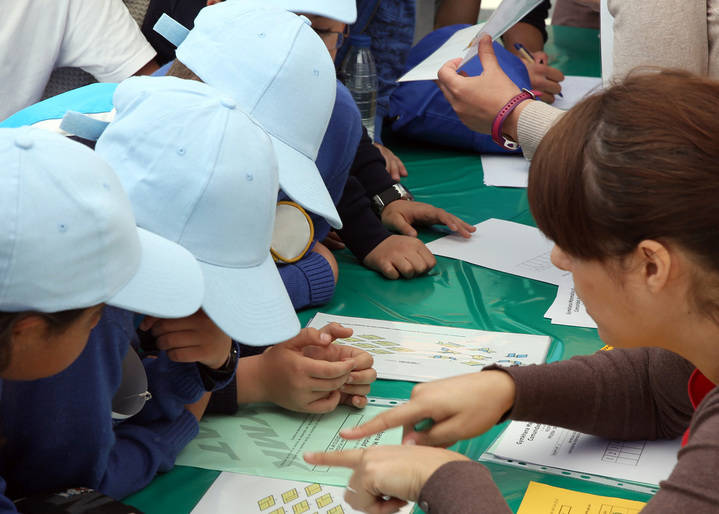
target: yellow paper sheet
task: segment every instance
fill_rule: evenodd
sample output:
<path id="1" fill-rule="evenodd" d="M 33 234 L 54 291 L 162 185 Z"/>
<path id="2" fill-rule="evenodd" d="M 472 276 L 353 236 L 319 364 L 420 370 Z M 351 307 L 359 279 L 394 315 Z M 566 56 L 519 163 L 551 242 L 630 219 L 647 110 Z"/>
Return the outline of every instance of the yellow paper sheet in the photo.
<path id="1" fill-rule="evenodd" d="M 642 502 L 578 492 L 534 482 L 530 482 L 517 514 L 573 514 L 577 513 L 586 514 L 638 514 L 646 504 Z"/>

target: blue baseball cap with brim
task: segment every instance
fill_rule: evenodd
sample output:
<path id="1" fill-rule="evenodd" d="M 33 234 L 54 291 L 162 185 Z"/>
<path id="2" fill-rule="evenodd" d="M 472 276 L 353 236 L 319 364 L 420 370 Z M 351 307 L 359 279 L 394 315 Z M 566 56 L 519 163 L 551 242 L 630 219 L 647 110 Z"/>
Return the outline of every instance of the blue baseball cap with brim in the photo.
<path id="1" fill-rule="evenodd" d="M 292 200 L 326 219 L 335 229 L 342 226 L 339 215 L 315 163 L 322 142 L 334 107 L 336 88 L 336 77 L 334 65 L 324 43 L 312 28 L 308 19 L 272 6 L 255 7 L 256 3 L 233 0 L 202 8 L 196 19 L 194 27 L 177 48 L 176 57 L 205 82 L 235 99 L 240 107 L 259 123 L 272 139 L 279 167 L 279 180 L 281 188 Z"/>
<path id="2" fill-rule="evenodd" d="M 117 114 L 97 141 L 96 150 L 116 171 L 132 202 L 138 225 L 185 247 L 198 260 L 205 282 L 204 310 L 217 326 L 235 340 L 251 345 L 267 345 L 287 340 L 299 333 L 300 325 L 286 289 L 270 253 L 279 185 L 276 159 L 272 142 L 259 125 L 241 110 L 234 99 L 201 82 L 170 77 L 133 77 L 118 85 L 113 100 Z"/>
<path id="3" fill-rule="evenodd" d="M 16 129 L 0 129 L 0 160 L 3 164 L 0 180 L 0 311 L 12 312 L 29 311 L 52 312 L 89 307 L 103 303 L 144 314 L 169 318 L 183 317 L 197 312 L 204 296 L 203 278 L 198 264 L 190 252 L 176 244 L 136 226 L 131 205 L 119 180 L 109 165 L 87 147 L 57 134 L 37 128 L 24 127 Z"/>

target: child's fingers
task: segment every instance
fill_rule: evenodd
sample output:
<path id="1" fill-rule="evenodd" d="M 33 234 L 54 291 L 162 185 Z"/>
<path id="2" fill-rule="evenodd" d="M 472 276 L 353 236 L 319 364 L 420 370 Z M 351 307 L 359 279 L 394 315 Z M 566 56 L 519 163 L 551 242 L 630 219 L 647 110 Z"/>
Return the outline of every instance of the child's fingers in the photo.
<path id="1" fill-rule="evenodd" d="M 147 331 L 152 329 L 153 325 L 159 320 L 159 318 L 151 316 L 145 316 L 141 322 L 138 328 L 143 331 Z"/>
<path id="2" fill-rule="evenodd" d="M 351 395 L 357 395 L 364 396 L 370 393 L 371 386 L 368 384 L 345 384 L 340 387 L 340 392 Z"/>
<path id="3" fill-rule="evenodd" d="M 321 328 L 320 332 L 330 335 L 332 340 L 341 339 L 349 337 L 353 334 L 353 330 L 349 327 L 345 327 L 338 323 L 333 322 Z"/>
<path id="4" fill-rule="evenodd" d="M 312 378 L 307 381 L 307 388 L 314 392 L 330 392 L 335 390 L 339 390 L 346 385 L 346 381 L 350 376 L 347 375 L 336 378 L 328 379 L 318 379 Z"/>
<path id="5" fill-rule="evenodd" d="M 321 379 L 333 379 L 347 376 L 354 367 L 354 361 L 352 360 L 331 362 L 322 360 L 317 360 L 309 358 L 305 358 L 303 365 L 306 374 L 312 378 Z"/>
<path id="6" fill-rule="evenodd" d="M 354 362 L 353 372 L 351 374 L 353 383 L 370 383 L 376 379 L 376 373 L 374 369 L 372 369 L 373 363 L 373 356 L 367 352 L 352 348 L 357 351 L 352 353 L 352 358 Z M 365 382 L 368 378 L 371 378 L 370 382 Z M 369 374 L 363 374 L 363 372 L 367 372 Z"/>
<path id="7" fill-rule="evenodd" d="M 333 391 L 328 395 L 307 404 L 306 408 L 306 412 L 313 413 L 325 413 L 330 412 L 336 408 L 339 403 L 342 394 L 338 391 Z"/>

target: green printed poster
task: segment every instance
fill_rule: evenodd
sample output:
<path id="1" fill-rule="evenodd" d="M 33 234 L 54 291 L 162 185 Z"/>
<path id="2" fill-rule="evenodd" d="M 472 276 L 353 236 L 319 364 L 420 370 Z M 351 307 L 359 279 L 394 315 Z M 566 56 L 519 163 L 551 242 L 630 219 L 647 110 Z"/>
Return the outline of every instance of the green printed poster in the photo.
<path id="1" fill-rule="evenodd" d="M 255 404 L 241 409 L 235 416 L 207 416 L 200 424 L 199 434 L 177 458 L 176 464 L 225 471 L 229 471 L 261 476 L 342 486 L 346 485 L 351 473 L 349 469 L 314 466 L 306 463 L 301 456 L 307 451 L 328 451 L 366 447 L 381 444 L 399 444 L 401 440 L 401 427 L 360 440 L 348 441 L 339 436 L 340 430 L 362 424 L 384 411 L 383 407 L 368 406 L 360 410 L 347 406 L 341 406 L 329 414 L 311 414 L 291 412 L 269 404 Z"/>

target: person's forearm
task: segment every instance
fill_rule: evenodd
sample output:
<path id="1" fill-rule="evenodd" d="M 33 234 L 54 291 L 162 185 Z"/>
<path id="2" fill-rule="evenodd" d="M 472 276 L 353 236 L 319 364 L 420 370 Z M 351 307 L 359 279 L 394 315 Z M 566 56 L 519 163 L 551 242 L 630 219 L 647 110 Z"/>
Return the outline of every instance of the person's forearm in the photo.
<path id="1" fill-rule="evenodd" d="M 252 356 L 239 359 L 236 374 L 237 396 L 237 404 L 243 404 L 267 401 L 261 369 L 261 364 L 262 354 Z"/>
<path id="2" fill-rule="evenodd" d="M 477 23 L 482 0 L 443 0 L 436 11 L 434 28 L 435 30 L 445 26 L 457 24 L 466 24 L 473 25 Z"/>
<path id="3" fill-rule="evenodd" d="M 508 415 L 512 419 L 550 424 L 605 437 L 625 440 L 642 439 L 675 438 L 687 428 L 693 410 L 686 394 L 687 381 L 694 366 L 675 354 L 654 348 L 631 349 L 620 349 L 583 356 L 576 356 L 569 360 L 545 365 L 504 368 L 515 379 L 516 389 L 515 403 Z"/>

